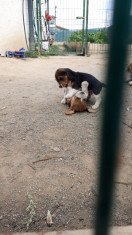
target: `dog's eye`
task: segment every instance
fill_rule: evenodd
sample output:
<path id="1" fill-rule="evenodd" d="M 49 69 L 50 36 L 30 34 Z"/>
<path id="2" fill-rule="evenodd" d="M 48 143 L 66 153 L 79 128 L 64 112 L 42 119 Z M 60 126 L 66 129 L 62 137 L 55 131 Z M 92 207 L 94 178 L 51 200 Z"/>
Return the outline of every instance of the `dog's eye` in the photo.
<path id="1" fill-rule="evenodd" d="M 60 81 L 64 81 L 64 78 L 60 78 Z"/>

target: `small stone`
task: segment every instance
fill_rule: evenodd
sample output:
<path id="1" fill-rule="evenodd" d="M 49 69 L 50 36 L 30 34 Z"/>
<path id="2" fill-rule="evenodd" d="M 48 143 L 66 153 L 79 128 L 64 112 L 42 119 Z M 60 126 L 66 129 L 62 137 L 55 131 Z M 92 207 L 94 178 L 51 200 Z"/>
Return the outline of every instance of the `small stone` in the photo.
<path id="1" fill-rule="evenodd" d="M 56 147 L 52 149 L 56 152 L 59 152 L 61 150 L 57 147 Z"/>
<path id="2" fill-rule="evenodd" d="M 48 226 L 52 226 L 53 222 L 52 221 L 52 216 L 49 210 L 48 209 L 46 221 Z"/>

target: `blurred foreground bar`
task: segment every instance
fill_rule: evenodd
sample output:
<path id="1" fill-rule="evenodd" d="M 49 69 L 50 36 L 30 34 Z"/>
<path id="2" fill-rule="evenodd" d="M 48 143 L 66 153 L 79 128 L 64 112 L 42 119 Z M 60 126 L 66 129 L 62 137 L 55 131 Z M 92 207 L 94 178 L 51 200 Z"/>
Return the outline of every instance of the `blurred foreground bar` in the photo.
<path id="1" fill-rule="evenodd" d="M 109 55 L 109 59 L 107 75 L 107 86 L 106 90 L 103 120 L 102 131 L 101 153 L 100 162 L 99 189 L 99 195 L 97 203 L 97 208 L 95 230 L 95 235 L 105 235 L 109 234 L 110 217 L 112 206 L 113 184 L 114 176 L 115 178 L 117 156 L 118 154 L 119 134 L 120 120 L 121 109 L 123 90 L 123 85 L 125 65 L 127 54 L 127 50 L 129 34 L 131 0 L 124 1 L 122 0 L 115 0 L 114 5 L 114 12 L 112 28 L 111 43 Z"/>

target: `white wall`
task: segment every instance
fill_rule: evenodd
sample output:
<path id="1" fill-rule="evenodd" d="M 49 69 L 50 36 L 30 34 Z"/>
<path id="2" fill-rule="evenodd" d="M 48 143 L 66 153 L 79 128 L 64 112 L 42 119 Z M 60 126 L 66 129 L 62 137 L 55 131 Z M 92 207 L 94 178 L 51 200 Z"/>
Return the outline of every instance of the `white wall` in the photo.
<path id="1" fill-rule="evenodd" d="M 24 32 L 23 22 L 22 11 L 22 2 L 23 0 L 0 0 L 0 54 L 2 50 L 9 50 L 13 51 L 14 50 L 18 50 L 22 47 L 24 47 L 26 49 L 27 49 L 25 37 Z M 28 19 L 28 15 L 27 0 L 24 0 L 24 3 L 25 7 L 24 11 L 25 21 L 26 28 L 27 38 L 29 38 L 29 31 L 28 26 L 29 28 Z"/>

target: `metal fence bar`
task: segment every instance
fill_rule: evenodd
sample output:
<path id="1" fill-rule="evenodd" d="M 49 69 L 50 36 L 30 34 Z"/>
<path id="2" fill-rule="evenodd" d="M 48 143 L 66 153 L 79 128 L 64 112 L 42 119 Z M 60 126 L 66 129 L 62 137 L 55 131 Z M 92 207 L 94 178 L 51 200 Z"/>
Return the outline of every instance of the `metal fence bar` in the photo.
<path id="1" fill-rule="evenodd" d="M 85 37 L 85 54 L 87 54 L 87 50 L 88 36 L 88 16 L 89 4 L 89 0 L 87 0 L 86 3 L 86 24 Z"/>
<path id="2" fill-rule="evenodd" d="M 40 51 L 42 48 L 42 23 L 41 10 L 41 0 L 39 0 L 39 29 L 40 37 L 39 35 L 40 39 Z"/>
<path id="3" fill-rule="evenodd" d="M 85 22 L 85 0 L 83 0 L 83 20 L 82 33 L 82 55 L 84 52 L 84 36 Z"/>
<path id="4" fill-rule="evenodd" d="M 40 34 L 39 21 L 39 0 L 36 0 L 36 16 L 37 20 L 36 18 L 37 22 L 37 31 L 38 39 L 37 37 L 38 43 L 38 48 L 40 52 Z"/>
<path id="5" fill-rule="evenodd" d="M 101 170 L 100 168 L 99 185 L 99 195 L 97 207 L 96 224 L 95 235 L 107 235 L 109 231 L 109 223 L 112 204 L 113 185 L 113 181 L 115 174 L 119 140 L 119 127 L 120 121 L 121 105 L 123 89 L 124 70 L 127 52 L 127 47 L 129 35 L 130 14 L 130 10 L 131 0 L 123 1 L 115 0 L 113 22 L 113 26 L 111 38 L 111 45 L 110 49 L 108 69 L 107 76 L 107 87 L 104 112 L 104 117 L 102 131 L 101 156 L 100 162 Z"/>

